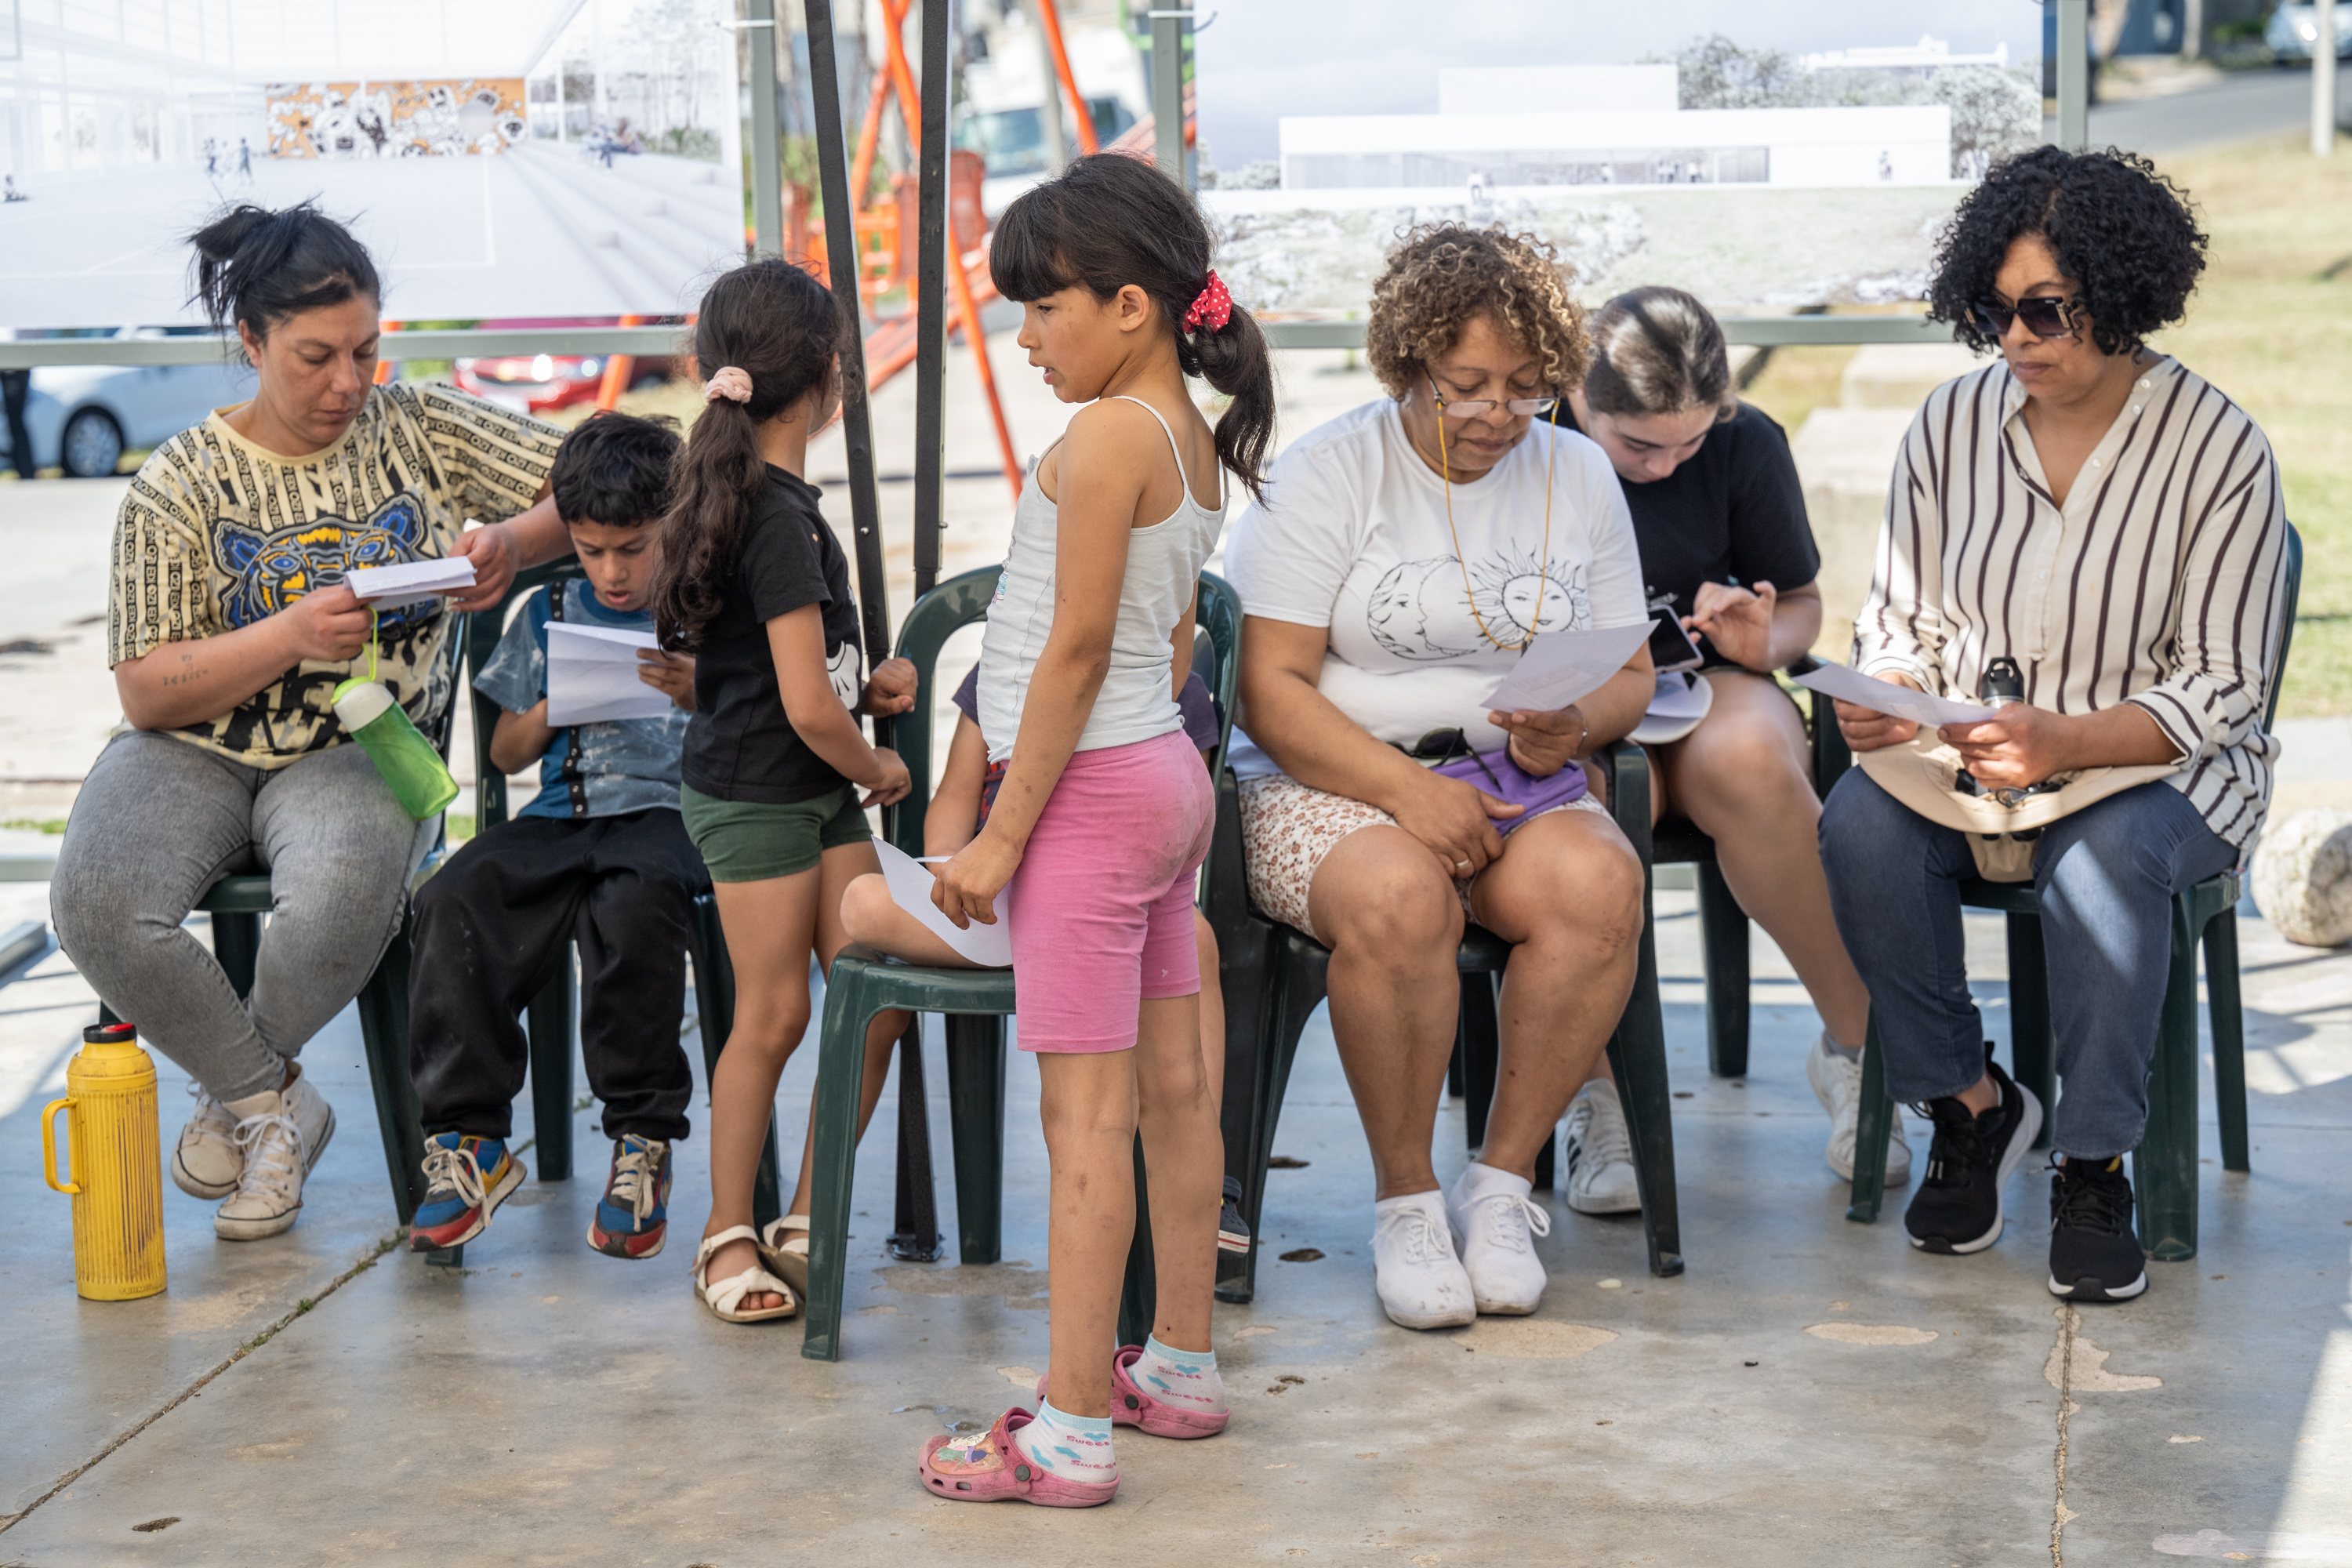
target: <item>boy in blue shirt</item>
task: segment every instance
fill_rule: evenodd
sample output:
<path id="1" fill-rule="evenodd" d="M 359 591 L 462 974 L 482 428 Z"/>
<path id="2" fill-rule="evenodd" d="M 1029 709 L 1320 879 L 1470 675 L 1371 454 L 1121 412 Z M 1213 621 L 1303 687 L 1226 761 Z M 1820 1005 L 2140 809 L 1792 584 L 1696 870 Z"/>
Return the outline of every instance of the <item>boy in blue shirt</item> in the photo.
<path id="1" fill-rule="evenodd" d="M 617 1258 L 650 1258 L 664 1247 L 673 1143 L 687 1135 L 692 1078 L 679 1032 L 693 900 L 709 880 L 678 813 L 680 748 L 693 699 L 692 658 L 640 649 L 638 678 L 672 700 L 661 716 L 549 725 L 546 660 L 550 622 L 651 634 L 650 595 L 678 437 L 666 423 L 606 414 L 578 426 L 556 452 L 550 484 L 587 578 L 541 586 L 523 604 L 475 685 L 502 708 L 488 752 L 492 764 L 509 775 L 539 764 L 540 792 L 508 822 L 490 827 L 454 854 L 417 896 L 410 1011 L 412 1066 L 427 1140 L 427 1195 L 413 1224 L 411 1247 L 421 1252 L 456 1247 L 479 1234 L 527 1173 L 509 1147 L 512 1101 L 525 1082 L 529 1044 L 517 1015 L 580 950 L 582 983 L 581 1044 L 587 1078 L 614 1145 L 610 1177 L 587 1237 L 593 1248 Z"/>

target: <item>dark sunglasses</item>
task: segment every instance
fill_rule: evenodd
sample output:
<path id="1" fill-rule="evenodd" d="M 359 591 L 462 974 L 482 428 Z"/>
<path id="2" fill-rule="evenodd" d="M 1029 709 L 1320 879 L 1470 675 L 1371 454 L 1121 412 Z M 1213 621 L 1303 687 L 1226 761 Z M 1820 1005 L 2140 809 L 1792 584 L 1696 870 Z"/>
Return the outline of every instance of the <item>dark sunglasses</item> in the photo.
<path id="1" fill-rule="evenodd" d="M 1997 339 L 2006 336 L 2012 321 L 2021 320 L 2030 333 L 2040 339 L 2071 338 L 2076 332 L 2081 306 L 2078 299 L 2053 297 L 2031 297 L 2009 305 L 1987 298 L 1975 301 L 1970 308 L 1971 316 L 1988 335 Z"/>

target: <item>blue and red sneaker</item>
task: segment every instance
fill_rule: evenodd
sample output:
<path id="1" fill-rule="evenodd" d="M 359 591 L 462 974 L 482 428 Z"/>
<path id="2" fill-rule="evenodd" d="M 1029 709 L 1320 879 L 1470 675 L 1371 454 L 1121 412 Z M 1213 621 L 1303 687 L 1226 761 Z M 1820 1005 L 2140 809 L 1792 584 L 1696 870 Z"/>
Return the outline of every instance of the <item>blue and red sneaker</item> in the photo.
<path id="1" fill-rule="evenodd" d="M 525 1180 L 526 1169 L 508 1150 L 504 1140 L 450 1133 L 428 1137 L 423 1168 L 429 1185 L 426 1198 L 412 1220 L 410 1250 L 429 1253 L 459 1246 L 483 1232 L 498 1206 Z"/>
<path id="2" fill-rule="evenodd" d="M 601 1253 L 621 1258 L 644 1259 L 658 1255 L 666 1242 L 667 1204 L 672 1175 L 670 1143 L 630 1133 L 615 1141 L 610 1176 L 587 1237 L 590 1247 Z"/>

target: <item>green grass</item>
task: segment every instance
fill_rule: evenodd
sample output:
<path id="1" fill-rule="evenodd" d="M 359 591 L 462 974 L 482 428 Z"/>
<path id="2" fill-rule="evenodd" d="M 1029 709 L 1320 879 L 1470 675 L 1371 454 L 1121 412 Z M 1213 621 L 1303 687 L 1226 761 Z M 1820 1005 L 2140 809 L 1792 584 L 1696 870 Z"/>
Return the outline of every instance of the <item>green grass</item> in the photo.
<path id="1" fill-rule="evenodd" d="M 2211 239 L 2209 269 L 2184 323 L 2154 340 L 2244 407 L 2263 427 L 2279 462 L 2289 515 L 2304 537 L 2305 552 L 2300 612 L 2280 710 L 2289 717 L 2352 713 L 2352 154 L 2343 141 L 2329 160 L 2314 159 L 2299 135 L 2162 160 L 2164 170 L 2191 194 Z"/>
<path id="2" fill-rule="evenodd" d="M 452 844 L 469 839 L 477 835 L 477 819 L 474 814 L 447 813 L 444 818 L 446 837 Z"/>
<path id="3" fill-rule="evenodd" d="M 63 835 L 67 826 L 67 818 L 22 818 L 0 821 L 0 829 L 32 831 L 50 835 Z"/>

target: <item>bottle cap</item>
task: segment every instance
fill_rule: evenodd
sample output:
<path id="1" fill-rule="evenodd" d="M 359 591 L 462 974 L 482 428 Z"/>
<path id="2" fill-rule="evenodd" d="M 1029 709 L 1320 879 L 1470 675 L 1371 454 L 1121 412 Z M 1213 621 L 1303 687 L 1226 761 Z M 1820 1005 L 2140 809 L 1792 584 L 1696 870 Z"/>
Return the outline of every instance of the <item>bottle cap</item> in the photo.
<path id="1" fill-rule="evenodd" d="M 356 732 L 379 718 L 394 704 L 387 688 L 379 682 L 354 678 L 342 682 L 335 689 L 331 705 L 347 732 Z"/>
<path id="2" fill-rule="evenodd" d="M 136 1037 L 136 1026 L 128 1022 L 119 1022 L 85 1027 L 81 1036 L 85 1044 L 115 1043 L 134 1041 Z"/>

